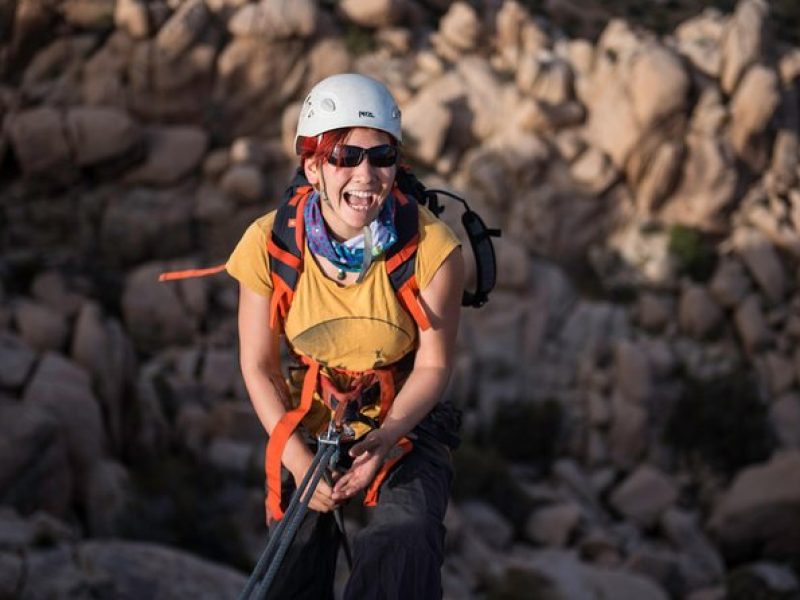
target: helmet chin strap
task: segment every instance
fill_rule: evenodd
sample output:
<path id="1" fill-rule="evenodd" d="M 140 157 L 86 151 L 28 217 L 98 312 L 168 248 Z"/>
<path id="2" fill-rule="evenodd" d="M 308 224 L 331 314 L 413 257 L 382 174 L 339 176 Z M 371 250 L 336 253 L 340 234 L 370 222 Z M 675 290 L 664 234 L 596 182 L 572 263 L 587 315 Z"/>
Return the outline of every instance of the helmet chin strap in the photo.
<path id="1" fill-rule="evenodd" d="M 327 186 L 324 177 L 324 172 L 320 165 L 319 171 L 321 180 L 321 187 L 319 191 L 321 199 L 325 203 L 330 207 L 332 207 L 332 204 L 329 198 L 327 191 Z"/>

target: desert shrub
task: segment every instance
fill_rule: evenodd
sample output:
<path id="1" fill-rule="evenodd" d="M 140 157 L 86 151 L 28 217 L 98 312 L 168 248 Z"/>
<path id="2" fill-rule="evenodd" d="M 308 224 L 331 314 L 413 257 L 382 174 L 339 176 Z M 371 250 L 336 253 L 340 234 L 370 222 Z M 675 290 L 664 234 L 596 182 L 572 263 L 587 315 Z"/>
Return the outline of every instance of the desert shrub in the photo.
<path id="1" fill-rule="evenodd" d="M 720 473 L 729 476 L 748 464 L 765 460 L 770 454 L 774 443 L 769 426 L 766 405 L 759 399 L 753 378 L 746 374 L 734 374 L 725 378 L 709 381 L 688 380 L 683 393 L 675 405 L 664 430 L 664 441 L 674 448 L 683 459 L 690 462 L 700 461 Z"/>
<path id="2" fill-rule="evenodd" d="M 473 499 L 484 500 L 508 517 L 517 529 L 521 527 L 533 504 L 509 469 L 507 464 L 493 448 L 465 442 L 454 454 L 454 465 L 455 475 L 453 487 L 453 497 L 459 501 Z"/>
<path id="3" fill-rule="evenodd" d="M 247 571 L 251 566 L 233 518 L 246 502 L 246 491 L 243 487 L 239 490 L 227 484 L 222 474 L 188 456 L 173 455 L 140 468 L 134 473 L 132 497 L 119 525 L 123 537 L 156 542 L 179 547 L 209 559 L 230 564 Z"/>
<path id="4" fill-rule="evenodd" d="M 752 571 L 744 567 L 733 570 L 726 577 L 726 586 L 727 598 L 730 600 L 796 600 L 798 595 L 796 590 L 781 591 L 773 589 L 760 577 Z"/>
<path id="5" fill-rule="evenodd" d="M 498 409 L 490 431 L 490 442 L 504 458 L 529 464 L 547 470 L 556 457 L 561 439 L 563 416 L 561 406 L 555 401 L 549 400 L 542 402 L 525 402 L 521 401 L 505 405 Z"/>
<path id="6" fill-rule="evenodd" d="M 700 231 L 681 225 L 675 225 L 670 229 L 669 250 L 677 259 L 680 272 L 694 280 L 700 282 L 708 281 L 713 273 L 717 262 L 717 256 L 713 245 Z"/>

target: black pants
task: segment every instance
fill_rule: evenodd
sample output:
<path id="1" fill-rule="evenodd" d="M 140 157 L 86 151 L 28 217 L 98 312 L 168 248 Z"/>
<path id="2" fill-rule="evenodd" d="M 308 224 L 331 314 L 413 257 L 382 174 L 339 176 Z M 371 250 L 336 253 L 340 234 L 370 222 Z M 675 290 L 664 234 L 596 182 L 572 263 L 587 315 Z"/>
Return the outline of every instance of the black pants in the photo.
<path id="1" fill-rule="evenodd" d="M 443 522 L 453 475 L 449 448 L 431 437 L 423 434 L 414 442 L 414 449 L 395 466 L 381 486 L 377 506 L 369 509 L 368 525 L 350 539 L 353 555 L 353 568 L 344 593 L 344 600 L 430 600 L 442 598 L 441 575 L 445 531 Z M 309 511 L 305 518 L 273 584 L 269 594 L 272 599 L 325 600 L 333 598 L 333 582 L 340 539 L 333 515 Z"/>

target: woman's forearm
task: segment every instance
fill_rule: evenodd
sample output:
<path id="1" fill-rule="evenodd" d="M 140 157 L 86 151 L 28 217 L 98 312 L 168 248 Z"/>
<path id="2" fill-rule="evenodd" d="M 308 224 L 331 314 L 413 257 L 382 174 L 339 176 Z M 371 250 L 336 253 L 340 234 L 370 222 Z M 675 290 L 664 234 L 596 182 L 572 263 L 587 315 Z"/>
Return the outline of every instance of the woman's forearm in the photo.
<path id="1" fill-rule="evenodd" d="M 243 365 L 242 370 L 249 395 L 253 406 L 259 419 L 268 435 L 271 435 L 275 427 L 291 405 L 289 389 L 281 373 L 261 366 L 248 368 Z M 283 455 L 282 462 L 293 475 L 303 474 L 310 463 L 311 454 L 299 434 L 295 431 L 288 439 Z"/>
<path id="2" fill-rule="evenodd" d="M 444 392 L 450 377 L 451 369 L 443 367 L 418 367 L 413 369 L 399 393 L 380 428 L 383 432 L 389 445 L 394 445 L 400 438 L 409 433 L 435 407 Z"/>

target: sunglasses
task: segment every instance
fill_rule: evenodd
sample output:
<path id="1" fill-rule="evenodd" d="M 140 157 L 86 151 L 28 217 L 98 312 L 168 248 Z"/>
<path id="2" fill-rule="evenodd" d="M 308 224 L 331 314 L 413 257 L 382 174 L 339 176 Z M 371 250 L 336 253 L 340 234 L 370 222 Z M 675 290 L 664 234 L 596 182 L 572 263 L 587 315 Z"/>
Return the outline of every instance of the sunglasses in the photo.
<path id="1" fill-rule="evenodd" d="M 331 164 L 342 167 L 355 167 L 361 163 L 365 156 L 366 156 L 370 165 L 374 167 L 389 167 L 396 164 L 398 157 L 398 151 L 397 147 L 389 144 L 385 144 L 368 148 L 364 148 L 357 146 L 339 144 L 335 146 L 327 161 Z"/>

